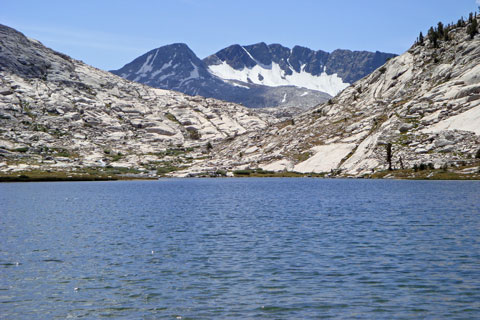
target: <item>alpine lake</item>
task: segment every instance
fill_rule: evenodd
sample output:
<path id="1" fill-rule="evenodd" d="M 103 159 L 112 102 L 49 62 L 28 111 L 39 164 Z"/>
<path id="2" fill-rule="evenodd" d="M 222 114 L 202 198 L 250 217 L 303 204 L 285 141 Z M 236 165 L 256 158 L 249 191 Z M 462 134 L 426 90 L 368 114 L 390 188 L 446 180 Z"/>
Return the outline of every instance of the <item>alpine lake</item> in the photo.
<path id="1" fill-rule="evenodd" d="M 296 178 L 223 178 L 219 179 L 163 179 L 154 181 L 62 182 L 0 183 L 0 319 L 97 319 L 101 318 L 132 319 L 480 319 L 480 181 L 422 181 Z"/>

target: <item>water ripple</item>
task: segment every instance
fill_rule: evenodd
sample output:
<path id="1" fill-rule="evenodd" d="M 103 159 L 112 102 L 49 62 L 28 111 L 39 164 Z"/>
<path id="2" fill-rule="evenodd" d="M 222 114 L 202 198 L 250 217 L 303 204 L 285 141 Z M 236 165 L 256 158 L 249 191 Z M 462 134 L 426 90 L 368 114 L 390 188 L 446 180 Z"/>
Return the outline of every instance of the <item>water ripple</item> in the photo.
<path id="1" fill-rule="evenodd" d="M 0 315 L 6 319 L 59 318 L 226 319 L 303 319 L 307 318 L 362 319 L 406 319 L 429 318 L 480 319 L 480 183 L 447 181 L 378 181 L 299 179 L 193 179 L 156 181 L 0 184 L 0 236 L 2 243 L 0 250 Z"/>

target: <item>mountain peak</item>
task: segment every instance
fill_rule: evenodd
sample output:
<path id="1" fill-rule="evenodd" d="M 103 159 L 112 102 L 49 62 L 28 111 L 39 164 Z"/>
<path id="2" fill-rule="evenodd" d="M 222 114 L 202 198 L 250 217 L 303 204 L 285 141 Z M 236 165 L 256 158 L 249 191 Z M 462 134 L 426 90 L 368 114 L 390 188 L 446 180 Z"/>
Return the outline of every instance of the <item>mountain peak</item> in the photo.
<path id="1" fill-rule="evenodd" d="M 350 84 L 367 75 L 376 68 L 382 65 L 388 58 L 396 56 L 391 54 L 380 54 L 369 52 L 356 52 L 341 50 L 337 50 L 331 53 L 320 50 L 316 51 L 300 46 L 295 46 L 291 49 L 277 44 L 267 45 L 263 42 L 245 46 L 235 45 L 226 48 L 203 60 L 211 72 L 220 78 L 253 83 L 261 85 L 274 86 L 292 85 L 325 92 L 331 95 L 335 95 Z"/>
<path id="2" fill-rule="evenodd" d="M 367 57 L 359 56 L 359 63 L 352 63 L 353 53 L 338 51 L 331 54 L 320 50 L 316 51 L 298 45 L 291 49 L 278 44 L 268 45 L 264 42 L 247 45 L 233 44 L 201 60 L 183 43 L 176 43 L 151 50 L 120 69 L 112 72 L 125 78 L 159 88 L 177 90 L 185 93 L 217 98 L 244 104 L 252 107 L 271 106 L 287 103 L 293 99 L 311 106 L 320 103 L 327 96 L 333 96 L 361 77 L 367 74 L 365 67 L 371 69 L 370 65 L 381 66 L 387 59 L 383 56 L 378 57 L 373 53 L 367 53 Z M 273 89 L 285 86 L 295 87 L 299 94 Z M 315 104 L 313 96 L 320 98 Z M 283 91 L 282 97 L 278 98 L 279 91 Z M 308 99 L 296 99 L 308 95 Z"/>
<path id="3" fill-rule="evenodd" d="M 186 82 L 211 77 L 205 65 L 185 43 L 176 43 L 167 45 L 152 50 L 137 58 L 120 69 L 111 71 L 113 73 L 121 76 L 132 81 L 141 82 L 151 86 L 169 89 L 176 89 Z"/>

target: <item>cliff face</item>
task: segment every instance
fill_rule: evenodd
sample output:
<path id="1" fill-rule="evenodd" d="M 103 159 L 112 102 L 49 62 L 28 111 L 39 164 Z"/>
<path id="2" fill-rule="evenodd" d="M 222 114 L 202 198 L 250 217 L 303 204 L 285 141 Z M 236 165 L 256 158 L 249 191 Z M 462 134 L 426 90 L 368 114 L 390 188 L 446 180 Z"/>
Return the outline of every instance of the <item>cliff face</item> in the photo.
<path id="1" fill-rule="evenodd" d="M 206 146 L 237 135 L 267 127 L 266 121 L 242 106 L 217 100 L 189 96 L 176 92 L 157 89 L 131 82 L 107 72 L 96 69 L 45 47 L 37 41 L 29 39 L 13 29 L 0 25 L 0 171 L 9 172 L 20 170 L 66 170 L 90 167 L 112 167 L 133 168 L 137 171 L 150 171 L 159 167 L 180 167 L 205 156 Z"/>
<path id="2" fill-rule="evenodd" d="M 217 149 L 215 159 L 203 166 L 208 167 L 222 166 L 230 169 L 257 168 L 276 171 L 323 172 L 357 176 L 368 175 L 391 166 L 396 169 L 409 169 L 422 165 L 449 168 L 453 166 L 471 166 L 470 171 L 479 163 L 475 158 L 480 147 L 480 39 L 479 34 L 471 40 L 464 27 L 449 29 L 449 41 L 439 40 L 438 49 L 427 39 L 423 45 L 416 45 L 402 55 L 392 59 L 371 74 L 343 91 L 329 102 L 293 119 L 238 139 Z M 391 156 L 387 158 L 388 148 Z M 201 165 L 195 169 L 201 171 Z"/>

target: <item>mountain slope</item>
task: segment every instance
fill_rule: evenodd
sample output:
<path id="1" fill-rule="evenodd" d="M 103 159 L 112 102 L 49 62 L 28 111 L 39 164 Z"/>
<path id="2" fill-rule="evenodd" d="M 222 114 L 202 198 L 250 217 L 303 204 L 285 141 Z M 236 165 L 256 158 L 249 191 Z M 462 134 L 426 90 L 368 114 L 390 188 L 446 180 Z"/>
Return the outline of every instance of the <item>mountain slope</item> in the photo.
<path id="1" fill-rule="evenodd" d="M 65 170 L 102 167 L 121 167 L 147 171 L 163 166 L 171 169 L 204 156 L 211 144 L 266 126 L 267 122 L 242 106 L 211 99 L 188 96 L 180 93 L 153 88 L 126 80 L 108 72 L 102 71 L 47 48 L 37 41 L 29 39 L 13 29 L 0 24 L 0 172 L 11 172 L 22 170 Z"/>
<path id="2" fill-rule="evenodd" d="M 466 32 L 466 27 L 449 27 L 447 40 L 438 40 L 438 49 L 429 39 L 422 45 L 415 45 L 408 52 L 390 60 L 382 67 L 343 91 L 328 103 L 284 123 L 276 124 L 218 147 L 215 151 L 216 156 L 207 162 L 191 168 L 189 173 L 203 171 L 202 167 L 215 167 L 231 170 L 249 168 L 261 168 L 266 170 L 326 173 L 359 176 L 368 176 L 391 167 L 408 176 L 419 175 L 412 168 L 444 168 L 444 173 L 454 169 L 459 174 L 475 172 L 480 164 L 480 155 L 480 36 L 470 39 Z M 470 166 L 461 172 L 455 167 Z"/>
<path id="3" fill-rule="evenodd" d="M 275 88 L 235 81 L 225 81 L 212 74 L 205 63 L 196 56 L 186 44 L 172 44 L 155 49 L 137 58 L 120 69 L 111 72 L 124 78 L 158 88 L 178 91 L 191 95 L 197 95 L 216 98 L 245 105 L 253 108 L 268 107 L 300 103 L 311 107 L 330 98 L 328 94 L 311 90 L 302 90 L 294 88 L 279 90 Z M 301 96 L 308 91 L 309 97 Z M 289 94 L 284 95 L 285 91 Z"/>
<path id="4" fill-rule="evenodd" d="M 216 87 L 227 87 L 224 82 L 211 75 L 208 71 L 204 63 L 193 53 L 187 45 L 181 43 L 177 43 L 152 50 L 134 60 L 120 69 L 111 72 L 129 80 L 146 84 L 153 87 L 170 89 L 183 92 L 191 95 L 195 95 L 206 90 L 213 90 L 208 92 L 213 94 Z"/>
<path id="5" fill-rule="evenodd" d="M 268 46 L 263 43 L 243 47 L 239 45 L 230 46 L 206 58 L 202 61 L 184 44 L 174 44 L 155 49 L 137 58 L 120 69 L 111 72 L 130 80 L 140 82 L 154 87 L 179 91 L 187 94 L 211 97 L 242 104 L 253 108 L 287 106 L 301 107 L 305 110 L 327 100 L 349 85 L 349 81 L 355 81 L 384 63 L 392 54 L 361 52 L 354 52 L 343 50 L 336 50 L 331 54 L 321 51 L 315 51 L 297 46 L 291 49 L 274 44 Z M 340 78 L 337 73 L 341 74 L 345 79 Z"/>

